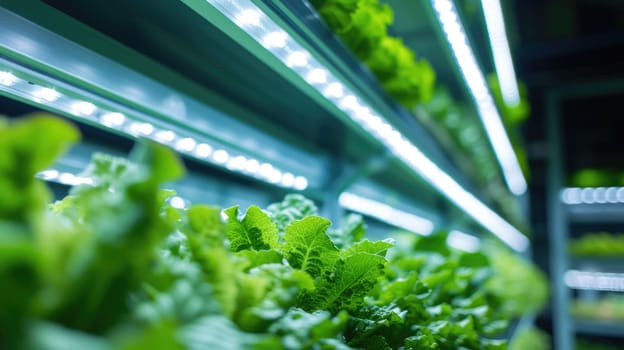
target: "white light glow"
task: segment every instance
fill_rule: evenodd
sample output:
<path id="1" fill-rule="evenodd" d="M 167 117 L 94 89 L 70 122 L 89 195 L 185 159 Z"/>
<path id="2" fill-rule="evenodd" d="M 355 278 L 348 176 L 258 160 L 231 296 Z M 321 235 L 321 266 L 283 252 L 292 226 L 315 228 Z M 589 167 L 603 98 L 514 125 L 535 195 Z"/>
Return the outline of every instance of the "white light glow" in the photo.
<path id="1" fill-rule="evenodd" d="M 234 170 L 241 171 L 245 169 L 247 162 L 247 161 L 246 157 L 242 156 L 235 156 L 237 157 L 230 158 L 227 164 L 227 168 L 231 170 Z"/>
<path id="2" fill-rule="evenodd" d="M 469 252 L 475 252 L 479 250 L 480 244 L 480 240 L 476 237 L 472 235 L 456 230 L 451 230 L 447 238 L 447 244 L 453 248 Z"/>
<path id="3" fill-rule="evenodd" d="M 130 124 L 129 128 L 129 132 L 134 135 L 137 136 L 141 135 L 148 136 L 152 134 L 155 130 L 154 126 L 149 123 L 135 122 L 134 122 Z"/>
<path id="4" fill-rule="evenodd" d="M 280 30 L 281 31 L 276 31 L 268 33 L 263 38 L 261 42 L 264 47 L 269 49 L 274 48 L 283 48 L 286 46 L 289 35 L 285 32 Z"/>
<path id="5" fill-rule="evenodd" d="M 245 167 L 245 171 L 246 171 L 253 174 L 259 173 L 258 172 L 260 168 L 260 163 L 255 159 L 249 159 Z"/>
<path id="6" fill-rule="evenodd" d="M 58 171 L 53 169 L 49 169 L 49 170 L 42 171 L 38 174 L 41 179 L 46 180 L 52 180 L 56 179 L 59 175 L 59 173 Z"/>
<path id="7" fill-rule="evenodd" d="M 57 100 L 61 95 L 60 93 L 55 90 L 50 88 L 43 87 L 37 89 L 33 92 L 33 96 L 37 99 L 40 100 L 44 100 L 49 102 L 53 102 Z"/>
<path id="8" fill-rule="evenodd" d="M 620 292 L 624 291 L 624 274 L 620 273 L 614 273 L 594 272 L 574 270 L 568 270 L 564 275 L 564 283 L 570 288 L 575 289 L 588 290 L 609 291 Z"/>
<path id="9" fill-rule="evenodd" d="M 4 71 L 0 71 L 0 84 L 7 86 L 11 86 L 17 82 L 18 78 L 10 72 Z"/>
<path id="10" fill-rule="evenodd" d="M 516 106 L 520 101 L 517 81 L 505 28 L 504 18 L 501 7 L 500 0 L 481 0 L 488 33 L 492 50 L 496 71 L 504 101 L 508 106 Z"/>
<path id="11" fill-rule="evenodd" d="M 397 130 L 391 127 L 383 127 L 383 133 L 371 131 L 369 126 L 380 123 L 371 116 L 383 116 L 368 105 L 365 100 L 347 86 L 313 55 L 295 40 L 287 40 L 284 47 L 269 47 L 268 49 L 274 56 L 293 68 L 293 71 L 306 81 L 310 72 L 315 69 L 323 69 L 327 72 L 326 83 L 310 84 L 340 109 L 339 102 L 343 96 L 354 95 L 358 103 L 342 110 L 349 117 L 388 149 L 400 160 L 435 188 L 444 196 L 511 247 L 519 251 L 527 250 L 529 242 L 525 236 L 496 213 L 466 190 L 428 158 Z M 431 1 L 438 12 L 453 12 L 442 16 L 445 20 L 443 27 L 450 41 L 470 90 L 478 104 L 478 108 L 484 125 L 502 169 L 507 185 L 513 193 L 520 194 L 526 191 L 526 183 L 520 169 L 485 81 L 470 48 L 466 43 L 466 38 L 460 25 L 453 5 L 449 0 Z M 267 34 L 285 29 L 266 16 L 262 17 L 259 26 L 242 25 L 237 19 L 242 9 L 252 9 L 260 11 L 251 0 L 206 0 L 223 14 L 239 25 L 250 37 L 261 43 Z M 307 188 L 307 179 L 297 176 L 295 180 L 295 189 Z M 303 64 L 303 59 L 289 56 L 300 51 L 305 58 L 306 69 L 302 69 L 297 66 Z M 267 178 L 271 173 L 265 174 L 259 169 L 260 176 Z M 391 125 L 385 119 L 381 118 L 382 122 Z"/>
<path id="12" fill-rule="evenodd" d="M 165 131 L 160 131 L 157 133 L 155 135 L 156 140 L 160 141 L 161 142 L 167 142 L 165 143 L 172 142 L 175 138 L 175 134 L 171 131 L 167 130 Z"/>
<path id="13" fill-rule="evenodd" d="M 190 152 L 194 149 L 196 145 L 196 141 L 194 139 L 190 138 L 182 138 L 176 142 L 175 148 L 180 151 L 183 152 Z"/>
<path id="14" fill-rule="evenodd" d="M 70 110 L 72 114 L 80 116 L 89 116 L 93 114 L 96 110 L 98 108 L 93 104 L 89 102 L 83 101 L 79 101 L 72 103 L 70 106 Z"/>
<path id="15" fill-rule="evenodd" d="M 205 158 L 209 157 L 212 153 L 212 148 L 209 144 L 201 143 L 196 147 L 195 152 L 196 155 L 201 158 Z"/>
<path id="16" fill-rule="evenodd" d="M 229 155 L 227 151 L 223 150 L 220 149 L 220 150 L 215 151 L 213 155 L 213 158 L 216 163 L 223 164 L 227 163 L 229 158 Z"/>
<path id="17" fill-rule="evenodd" d="M 620 203 L 624 203 L 624 187 L 599 187 L 593 188 L 589 187 L 585 188 L 572 187 L 570 188 L 566 188 L 561 191 L 561 201 L 565 204 L 571 205 L 586 204 L 593 204 L 597 205 L 609 203 L 609 204 Z"/>
<path id="18" fill-rule="evenodd" d="M 235 17 L 235 23 L 239 26 L 243 27 L 248 26 L 258 26 L 263 18 L 264 14 L 257 9 L 250 8 L 240 11 Z"/>
<path id="19" fill-rule="evenodd" d="M 296 178 L 295 176 L 294 187 L 297 190 L 304 191 L 308 186 L 308 181 L 305 177 L 301 176 L 297 176 Z"/>
<path id="20" fill-rule="evenodd" d="M 433 232 L 434 226 L 433 222 L 424 218 L 396 209 L 384 203 L 376 201 L 347 192 L 343 192 L 339 197 L 339 204 L 346 209 L 370 216 L 387 223 L 421 235 L 428 235 Z"/>
<path id="21" fill-rule="evenodd" d="M 287 172 L 285 173 L 284 173 L 282 177 L 281 184 L 286 187 L 293 187 L 295 182 L 295 176 L 291 173 Z"/>
<path id="22" fill-rule="evenodd" d="M 267 178 L 268 179 L 271 175 L 273 170 L 273 166 L 271 164 L 267 163 L 262 163 L 259 168 L 259 174 L 263 177 Z"/>
<path id="23" fill-rule="evenodd" d="M 308 59 L 309 55 L 307 52 L 303 51 L 295 51 L 288 56 L 286 60 L 286 64 L 290 67 L 302 67 L 307 65 L 308 63 Z"/>
<path id="24" fill-rule="evenodd" d="M 322 84 L 326 83 L 327 79 L 327 73 L 324 69 L 318 68 L 316 68 L 309 72 L 307 76 L 306 77 L 306 81 L 310 84 Z"/>
<path id="25" fill-rule="evenodd" d="M 170 205 L 175 208 L 179 209 L 183 209 L 186 207 L 186 203 L 184 199 L 183 198 L 178 196 L 173 196 L 169 201 Z"/>
<path id="26" fill-rule="evenodd" d="M 282 173 L 281 171 L 277 169 L 273 169 L 268 177 L 269 182 L 274 183 L 279 183 L 282 179 Z"/>
<path id="27" fill-rule="evenodd" d="M 124 124 L 126 118 L 123 113 L 113 112 L 109 112 L 111 113 L 106 113 L 101 116 L 100 118 L 100 122 L 104 125 L 110 127 L 119 127 Z"/>
<path id="28" fill-rule="evenodd" d="M 342 84 L 337 82 L 335 82 L 328 85 L 323 92 L 324 95 L 329 98 L 340 98 L 342 97 L 344 93 L 343 91 L 344 89 Z"/>
<path id="29" fill-rule="evenodd" d="M 476 102 L 480 117 L 499 163 L 507 186 L 513 194 L 520 195 L 526 192 L 527 185 L 499 114 L 495 106 L 494 101 L 489 92 L 483 75 L 465 35 L 463 27 L 459 20 L 452 0 L 431 0 L 437 14 L 467 85 Z"/>

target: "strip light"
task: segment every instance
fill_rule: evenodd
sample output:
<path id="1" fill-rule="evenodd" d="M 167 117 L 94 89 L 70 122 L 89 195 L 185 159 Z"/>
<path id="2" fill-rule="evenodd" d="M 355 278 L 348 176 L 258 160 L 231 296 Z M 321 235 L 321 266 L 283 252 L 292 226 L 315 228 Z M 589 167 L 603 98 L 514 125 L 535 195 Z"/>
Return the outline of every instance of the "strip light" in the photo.
<path id="1" fill-rule="evenodd" d="M 58 183 L 70 186 L 86 185 L 90 185 L 93 183 L 93 179 L 87 177 L 83 177 L 73 174 L 69 172 L 64 172 L 54 169 L 47 169 L 36 174 L 36 177 L 46 181 Z"/>
<path id="2" fill-rule="evenodd" d="M 520 99 L 516 77 L 505 28 L 504 18 L 500 2 L 499 0 L 481 0 L 486 24 L 488 32 L 496 70 L 504 102 L 510 106 L 515 106 L 520 103 Z"/>
<path id="3" fill-rule="evenodd" d="M 238 154 L 231 154 L 226 150 L 204 142 L 200 142 L 192 135 L 187 135 L 171 130 L 164 125 L 158 125 L 144 120 L 140 117 L 102 106 L 97 106 L 83 98 L 73 97 L 77 94 L 64 91 L 59 87 L 45 86 L 17 76 L 17 72 L 6 70 L 0 59 L 0 93 L 4 93 L 10 96 L 17 96 L 43 108 L 50 109 L 64 113 L 78 120 L 92 122 L 130 137 L 145 137 L 173 148 L 179 152 L 201 161 L 278 186 L 295 190 L 305 190 L 308 186 L 308 180 L 305 176 L 297 175 L 278 169 L 275 165 Z M 43 178 L 69 185 L 79 184 L 84 179 L 79 179 L 68 173 L 55 174 L 51 169 Z"/>
<path id="4" fill-rule="evenodd" d="M 386 147 L 398 158 L 469 215 L 515 250 L 523 251 L 528 247 L 529 241 L 524 235 L 462 187 L 452 178 L 444 172 L 352 90 L 345 85 L 306 49 L 249 0 L 205 0 L 262 45 L 347 115 L 351 121 L 362 128 Z M 519 178 L 511 176 L 514 193 L 523 193 L 527 186 L 516 162 Z M 497 138 L 495 143 L 506 142 L 511 152 L 511 165 L 504 168 L 512 168 L 515 157 L 502 128 L 501 141 Z M 497 113 L 492 101 L 491 107 L 496 118 Z M 498 121 L 501 129 L 500 117 Z"/>
<path id="5" fill-rule="evenodd" d="M 447 244 L 452 247 L 456 249 L 462 250 L 468 252 L 478 252 L 480 245 L 480 240 L 476 237 L 472 235 L 456 230 L 451 230 L 447 238 Z"/>
<path id="6" fill-rule="evenodd" d="M 432 221 L 394 208 L 384 203 L 376 201 L 347 192 L 343 192 L 339 197 L 339 204 L 346 209 L 366 215 L 400 228 L 422 235 L 428 235 L 432 233 L 434 229 L 434 225 Z"/>
<path id="7" fill-rule="evenodd" d="M 624 203 L 624 187 L 610 187 L 582 188 L 574 187 L 562 190 L 561 195 L 561 199 L 564 204 L 572 205 L 583 204 L 589 204 Z"/>
<path id="8" fill-rule="evenodd" d="M 593 272 L 574 270 L 569 270 L 564 275 L 564 283 L 570 288 L 575 289 L 588 290 L 607 291 L 624 292 L 624 274 L 620 273 L 613 273 Z"/>
<path id="9" fill-rule="evenodd" d="M 495 154 L 501 166 L 504 179 L 510 191 L 517 196 L 526 192 L 527 185 L 505 129 L 492 97 L 488 90 L 484 76 L 479 67 L 474 54 L 470 46 L 462 24 L 452 0 L 431 0 L 436 13 L 467 85 L 476 103 L 479 114 Z"/>

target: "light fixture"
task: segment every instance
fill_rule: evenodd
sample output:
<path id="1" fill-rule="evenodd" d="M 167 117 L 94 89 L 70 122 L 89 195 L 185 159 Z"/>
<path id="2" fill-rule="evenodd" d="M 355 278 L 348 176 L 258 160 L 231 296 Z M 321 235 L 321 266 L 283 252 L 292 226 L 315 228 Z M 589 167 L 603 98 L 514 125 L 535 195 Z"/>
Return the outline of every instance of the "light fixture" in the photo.
<path id="1" fill-rule="evenodd" d="M 478 251 L 480 246 L 480 242 L 479 238 L 469 234 L 456 230 L 451 230 L 447 238 L 447 244 L 453 248 L 469 252 L 474 252 Z"/>
<path id="2" fill-rule="evenodd" d="M 585 188 L 573 187 L 566 188 L 561 191 L 560 198 L 563 203 L 568 205 L 589 204 L 593 204 L 598 205 L 605 204 L 624 203 L 624 187 L 594 187 L 596 188 L 589 187 Z"/>
<path id="3" fill-rule="evenodd" d="M 586 290 L 609 291 L 620 292 L 624 291 L 624 274 L 620 273 L 613 273 L 597 272 L 573 270 L 567 270 L 564 275 L 564 283 L 570 288 L 575 289 Z"/>
<path id="4" fill-rule="evenodd" d="M 261 15 L 259 21 L 241 20 L 251 14 L 263 13 L 251 0 L 205 0 L 211 5 L 293 70 L 297 74 L 348 116 L 353 122 L 390 150 L 399 159 L 465 212 L 515 250 L 522 251 L 527 249 L 529 242 L 524 235 L 466 190 L 435 164 L 354 91 L 348 87 L 323 64 L 280 26 L 266 15 Z M 467 63 L 473 70 L 462 70 L 479 105 L 482 119 L 501 165 L 509 188 L 514 194 L 523 194 L 526 190 L 526 184 L 487 87 L 470 49 L 465 42 L 465 37 L 456 15 L 453 4 L 447 1 L 434 1 L 434 5 L 446 20 L 443 25 L 447 27 L 449 39 L 454 38 L 452 44 L 460 44 L 459 39 L 464 38 L 462 51 L 469 51 L 463 57 L 473 61 Z M 284 46 L 266 45 L 266 36 L 277 32 L 287 34 L 282 35 Z M 308 76 L 318 69 L 322 69 L 326 74 L 325 83 L 309 83 Z M 307 180 L 295 178 L 295 189 L 307 186 Z M 384 123 L 382 127 L 383 131 L 372 131 L 371 126 L 380 124 L 378 120 Z M 262 165 L 258 172 L 265 177 L 271 175 L 264 175 Z M 354 199 L 347 194 L 344 200 Z"/>
<path id="5" fill-rule="evenodd" d="M 389 205 L 348 192 L 342 192 L 339 197 L 339 204 L 346 209 L 372 217 L 389 224 L 406 230 L 412 232 L 423 235 L 428 235 L 432 233 L 434 228 L 433 222 L 427 219 L 396 209 Z"/>
<path id="6" fill-rule="evenodd" d="M 299 181 L 294 181 L 289 187 L 290 181 L 282 182 L 282 170 L 269 163 L 264 163 L 271 166 L 272 171 L 271 176 L 265 177 L 259 176 L 258 171 L 260 166 L 258 160 L 241 163 L 241 159 L 247 159 L 241 154 L 229 154 L 225 149 L 218 149 L 213 153 L 214 146 L 206 142 L 198 143 L 198 138 L 171 130 L 165 123 L 159 123 L 152 118 L 130 109 L 113 107 L 114 102 L 97 100 L 97 105 L 89 101 L 93 97 L 87 92 L 70 87 L 50 77 L 44 77 L 26 68 L 0 58 L 0 93 L 9 96 L 19 97 L 39 107 L 61 113 L 78 120 L 83 120 L 96 123 L 111 130 L 135 137 L 148 137 L 158 142 L 172 146 L 178 151 L 195 158 L 257 179 L 269 183 L 299 191 L 305 190 L 308 185 L 308 179 L 298 174 Z M 46 180 L 52 180 L 69 185 L 88 183 L 89 179 L 84 179 L 69 173 L 59 173 L 55 169 L 40 173 L 39 177 Z M 229 158 L 235 159 L 238 165 L 231 167 L 227 166 Z M 19 72 L 18 77 L 11 72 Z M 39 81 L 46 80 L 45 85 Z M 249 17 L 250 25 L 254 25 Z M 276 178 L 279 171 L 279 179 Z"/>
<path id="7" fill-rule="evenodd" d="M 174 196 L 169 199 L 169 204 L 173 207 L 179 209 L 184 209 L 186 206 L 186 202 L 182 197 L 178 196 Z"/>
<path id="8" fill-rule="evenodd" d="M 520 98 L 517 81 L 505 28 L 504 18 L 500 2 L 500 0 L 482 0 L 481 2 L 493 56 L 496 71 L 500 86 L 503 99 L 508 106 L 517 106 L 520 102 Z"/>
<path id="9" fill-rule="evenodd" d="M 503 176 L 509 190 L 516 195 L 520 195 L 526 192 L 527 186 L 519 164 L 493 99 L 487 87 L 485 79 L 470 45 L 452 0 L 431 0 L 438 19 L 449 43 L 458 65 L 470 92 L 474 99 L 483 125 L 502 170 Z"/>

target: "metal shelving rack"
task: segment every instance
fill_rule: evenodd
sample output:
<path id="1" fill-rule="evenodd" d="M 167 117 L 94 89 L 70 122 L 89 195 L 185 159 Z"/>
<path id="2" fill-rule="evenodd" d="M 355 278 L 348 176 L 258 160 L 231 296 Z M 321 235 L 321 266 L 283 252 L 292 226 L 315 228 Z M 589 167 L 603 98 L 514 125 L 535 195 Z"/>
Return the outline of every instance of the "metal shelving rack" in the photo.
<path id="1" fill-rule="evenodd" d="M 169 145 L 188 159 L 201 163 L 221 175 L 218 179 L 195 174 L 176 187 L 191 200 L 212 201 L 221 205 L 253 201 L 264 205 L 289 191 L 299 191 L 322 203 L 324 214 L 338 220 L 344 210 L 337 200 L 344 191 L 389 205 L 400 212 L 416 214 L 438 229 L 464 228 L 469 232 L 489 231 L 500 236 L 518 250 L 526 249 L 528 241 L 512 226 L 490 209 L 478 191 L 452 163 L 436 140 L 406 111 L 385 94 L 370 74 L 343 46 L 306 2 L 254 1 L 255 6 L 318 59 L 346 93 L 350 91 L 381 117 L 369 120 L 386 132 L 385 136 L 371 131 L 331 98 L 332 91 L 320 91 L 310 79 L 303 79 L 294 62 L 289 66 L 267 50 L 267 44 L 256 40 L 207 1 L 169 0 L 160 2 L 136 1 L 120 4 L 99 1 L 81 4 L 60 0 L 46 2 L 5 0 L 0 9 L 0 67 L 16 80 L 0 89 L 1 95 L 48 110 L 126 138 L 147 137 Z M 97 140 L 86 140 L 93 143 L 63 158 L 57 168 L 76 170 L 92 149 L 116 153 L 115 145 L 97 144 Z M 317 142 L 307 130 L 318 126 L 340 130 L 336 133 L 345 139 L 336 155 L 330 142 Z M 96 20 L 103 17 L 111 18 L 111 25 Z M 62 176 L 63 170 L 43 176 Z M 199 183 L 205 191 L 192 191 Z M 298 114 L 295 122 L 287 113 Z"/>
<path id="2" fill-rule="evenodd" d="M 585 334 L 612 337 L 624 337 L 624 325 L 606 321 L 573 318 L 570 313 L 572 294 L 571 282 L 565 280 L 568 273 L 617 273 L 616 280 L 608 280 L 609 287 L 602 288 L 597 278 L 580 282 L 574 289 L 582 289 L 593 296 L 600 291 L 624 292 L 624 270 L 624 264 L 613 259 L 597 258 L 571 258 L 568 253 L 570 226 L 577 224 L 603 224 L 624 223 L 624 190 L 612 189 L 613 195 L 606 196 L 606 188 L 599 189 L 600 196 L 586 200 L 576 199 L 570 200 L 570 191 L 576 189 L 564 188 L 564 160 L 560 104 L 562 100 L 579 96 L 591 96 L 598 95 L 611 91 L 624 89 L 622 82 L 616 81 L 611 83 L 576 85 L 551 89 L 546 99 L 546 127 L 549 151 L 547 204 L 550 258 L 554 340 L 556 350 L 573 350 L 575 346 L 575 334 Z M 578 189 L 587 192 L 595 189 Z"/>

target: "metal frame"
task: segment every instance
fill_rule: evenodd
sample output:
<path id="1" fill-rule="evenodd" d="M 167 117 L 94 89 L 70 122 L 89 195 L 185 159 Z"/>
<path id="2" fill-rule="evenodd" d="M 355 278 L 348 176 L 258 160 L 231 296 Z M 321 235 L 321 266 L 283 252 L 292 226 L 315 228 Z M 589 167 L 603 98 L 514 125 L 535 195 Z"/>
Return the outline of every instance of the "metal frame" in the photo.
<path id="1" fill-rule="evenodd" d="M 587 204 L 566 206 L 561 199 L 561 192 L 564 188 L 563 139 L 560 122 L 562 115 L 559 107 L 561 100 L 568 98 L 594 96 L 616 91 L 624 91 L 624 80 L 613 80 L 586 84 L 569 85 L 556 87 L 547 93 L 545 101 L 546 128 L 549 151 L 547 174 L 547 197 L 548 225 L 550 240 L 550 256 L 554 341 L 556 350 L 574 350 L 574 334 L 582 327 L 590 327 L 589 333 L 609 335 L 615 334 L 609 327 L 605 328 L 594 322 L 574 322 L 569 313 L 571 291 L 563 282 L 563 275 L 574 262 L 568 256 L 569 224 L 575 222 L 613 222 L 614 218 L 611 212 L 604 213 L 604 208 L 615 206 L 610 204 L 597 204 L 593 207 Z M 621 206 L 616 204 L 616 211 L 620 211 Z"/>

